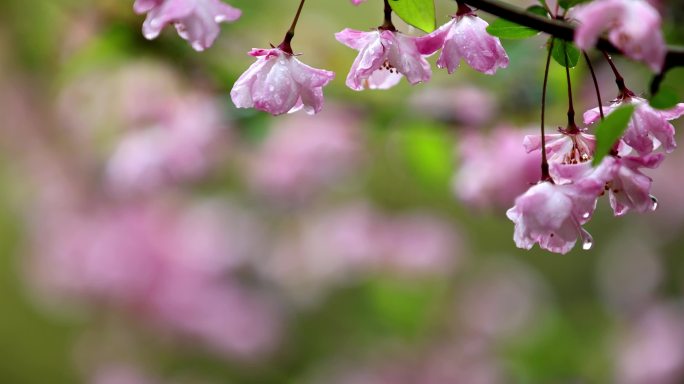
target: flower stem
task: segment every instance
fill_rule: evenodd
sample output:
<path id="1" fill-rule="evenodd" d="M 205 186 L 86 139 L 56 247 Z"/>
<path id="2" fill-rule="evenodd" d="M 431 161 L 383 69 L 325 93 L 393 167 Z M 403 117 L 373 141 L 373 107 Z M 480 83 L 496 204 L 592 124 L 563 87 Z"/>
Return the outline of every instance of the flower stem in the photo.
<path id="1" fill-rule="evenodd" d="M 567 52 L 567 42 L 563 46 L 565 65 L 567 83 L 568 97 L 568 109 L 567 114 L 568 120 L 568 124 L 566 128 L 565 133 L 570 134 L 575 134 L 579 133 L 579 129 L 575 122 L 575 113 L 574 109 L 572 92 L 571 79 L 569 69 L 569 58 Z"/>
<path id="2" fill-rule="evenodd" d="M 301 0 L 294 18 L 292 23 L 284 38 L 283 42 L 277 47 L 286 53 L 293 54 L 293 51 L 291 47 L 291 42 L 293 38 L 295 33 L 295 29 L 299 19 L 305 0 Z"/>
<path id="3" fill-rule="evenodd" d="M 456 0 L 458 7 L 457 11 L 456 16 L 460 16 L 471 15 L 474 13 L 472 9 L 466 4 L 462 1 L 460 0 Z"/>
<path id="4" fill-rule="evenodd" d="M 550 176 L 546 150 L 545 127 L 545 112 L 546 94 L 551 55 L 554 43 L 554 39 L 552 36 L 550 43 L 545 66 L 543 85 L 541 107 L 541 177 L 541 181 L 545 181 L 554 182 Z"/>
<path id="5" fill-rule="evenodd" d="M 587 51 L 583 51 L 583 55 L 591 74 L 596 94 L 597 98 L 599 113 L 600 113 L 601 121 L 605 119 L 602 103 L 602 100 L 600 92 L 600 88 L 594 71 L 593 66 L 586 52 Z"/>
<path id="6" fill-rule="evenodd" d="M 610 55 L 606 51 L 602 51 L 603 54 L 610 66 L 614 74 L 615 78 L 615 82 L 618 88 L 618 96 L 617 98 L 621 100 L 635 96 L 634 93 L 626 87 L 624 79 L 619 72 L 612 59 Z"/>
<path id="7" fill-rule="evenodd" d="M 377 28 L 380 30 L 396 31 L 396 29 L 392 22 L 392 18 L 391 17 L 392 13 L 392 9 L 390 5 L 388 0 L 384 0 L 384 20 L 382 25 Z"/>

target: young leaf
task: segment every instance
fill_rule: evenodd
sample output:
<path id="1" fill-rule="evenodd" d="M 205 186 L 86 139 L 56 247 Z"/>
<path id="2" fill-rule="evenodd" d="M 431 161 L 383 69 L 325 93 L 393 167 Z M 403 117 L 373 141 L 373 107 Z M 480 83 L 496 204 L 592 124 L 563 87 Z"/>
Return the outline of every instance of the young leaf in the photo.
<path id="1" fill-rule="evenodd" d="M 566 10 L 576 5 L 589 1 L 590 0 L 559 0 L 558 3 L 562 8 Z"/>
<path id="2" fill-rule="evenodd" d="M 487 27 L 487 31 L 490 35 L 495 36 L 500 38 L 515 39 L 528 38 L 537 35 L 540 31 L 503 19 L 497 19 Z M 544 17 L 548 17 L 546 10 L 542 7 L 538 5 L 527 7 L 526 11 Z"/>
<path id="3" fill-rule="evenodd" d="M 548 17 L 548 14 L 546 10 L 543 6 L 538 5 L 534 5 L 527 8 L 526 11 L 543 17 Z"/>
<path id="4" fill-rule="evenodd" d="M 593 166 L 597 166 L 606 155 L 608 154 L 615 143 L 623 134 L 631 118 L 635 108 L 632 104 L 618 108 L 614 110 L 602 121 L 597 124 L 596 129 L 596 147 L 592 164 Z"/>
<path id="5" fill-rule="evenodd" d="M 580 56 L 580 52 L 572 43 L 564 41 L 565 40 L 555 39 L 552 52 L 552 56 L 556 62 L 562 66 L 572 68 L 576 66 L 578 62 Z M 566 62 L 566 50 L 567 52 L 567 65 Z"/>
<path id="6" fill-rule="evenodd" d="M 490 24 L 486 29 L 489 34 L 496 37 L 510 39 L 515 39 L 528 38 L 537 35 L 539 32 L 531 28 L 514 23 L 504 19 L 497 19 Z"/>
<path id="7" fill-rule="evenodd" d="M 653 96 L 649 102 L 652 107 L 658 109 L 668 109 L 672 108 L 676 106 L 678 102 L 678 96 L 676 92 L 670 87 L 662 86 L 656 95 Z"/>
<path id="8" fill-rule="evenodd" d="M 390 5 L 395 14 L 407 23 L 428 33 L 435 30 L 436 24 L 434 0 L 389 0 Z"/>
<path id="9" fill-rule="evenodd" d="M 548 5 L 546 1 L 547 0 L 538 0 L 539 4 L 545 9 L 549 9 Z"/>

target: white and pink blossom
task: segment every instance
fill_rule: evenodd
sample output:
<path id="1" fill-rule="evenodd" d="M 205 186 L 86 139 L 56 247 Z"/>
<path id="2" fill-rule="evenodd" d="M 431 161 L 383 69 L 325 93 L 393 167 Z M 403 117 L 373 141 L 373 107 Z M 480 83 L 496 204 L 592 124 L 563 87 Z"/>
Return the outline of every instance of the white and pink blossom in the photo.
<path id="1" fill-rule="evenodd" d="M 446 68 L 450 74 L 460 66 L 461 60 L 465 60 L 472 68 L 480 72 L 491 75 L 495 73 L 498 68 L 506 68 L 509 63 L 509 59 L 498 38 L 490 35 L 486 30 L 488 23 L 472 13 L 454 16 L 451 20 L 430 34 L 419 39 L 419 44 L 423 49 L 424 53 L 431 53 L 441 48 L 441 53 L 436 65 L 440 68 Z"/>
<path id="2" fill-rule="evenodd" d="M 323 104 L 323 87 L 329 83 L 335 76 L 333 72 L 314 68 L 302 63 L 293 55 L 278 48 L 271 49 L 252 49 L 248 54 L 257 58 L 256 62 L 237 80 L 231 91 L 231 97 L 235 105 L 239 108 L 255 108 L 276 115 L 294 112 L 302 109 L 309 114 L 314 114 L 321 111 Z"/>
<path id="3" fill-rule="evenodd" d="M 189 42 L 195 50 L 202 51 L 211 46 L 221 32 L 218 23 L 236 21 L 241 15 L 241 11 L 219 0 L 136 0 L 134 4 L 134 11 L 139 14 L 148 13 L 143 25 L 143 35 L 148 39 L 155 39 L 166 25 L 174 24 L 180 36 Z"/>
<path id="4" fill-rule="evenodd" d="M 646 62 L 654 72 L 661 72 L 664 63 L 666 54 L 666 47 L 661 30 L 661 17 L 657 10 L 646 1 L 638 0 L 597 0 L 584 5 L 578 6 L 571 11 L 571 17 L 579 22 L 575 32 L 574 41 L 580 49 L 586 50 L 594 47 L 599 37 L 603 32 L 608 31 L 608 39 L 627 56 L 633 59 Z"/>
<path id="5" fill-rule="evenodd" d="M 662 161 L 665 155 L 661 154 L 652 154 L 641 157 L 639 156 L 625 156 L 619 157 L 609 156 L 605 158 L 600 166 L 607 168 L 607 172 L 612 175 L 606 185 L 606 189 L 609 193 L 610 204 L 616 216 L 620 216 L 630 211 L 640 212 L 641 213 L 655 210 L 657 203 L 656 199 L 650 194 L 652 179 L 641 172 L 639 168 L 656 168 Z"/>
<path id="6" fill-rule="evenodd" d="M 570 184 L 558 185 L 548 181 L 542 181 L 517 198 L 513 207 L 507 211 L 507 217 L 515 223 L 514 241 L 519 248 L 530 249 L 536 242 L 542 248 L 552 252 L 565 254 L 573 248 L 579 236 L 583 240 L 583 249 L 589 249 L 592 244 L 592 236 L 581 226 L 589 220 L 595 208 L 597 199 L 605 184 L 595 179 L 584 179 L 579 182 Z"/>
<path id="7" fill-rule="evenodd" d="M 402 76 L 406 76 L 407 80 L 412 84 L 429 81 L 431 77 L 431 68 L 424 56 L 430 48 L 425 45 L 419 45 L 417 38 L 408 36 L 395 31 L 381 29 L 369 32 L 347 29 L 335 34 L 336 40 L 360 52 L 353 64 L 346 80 L 346 85 L 350 88 L 358 91 L 366 89 L 388 89 L 398 84 Z"/>

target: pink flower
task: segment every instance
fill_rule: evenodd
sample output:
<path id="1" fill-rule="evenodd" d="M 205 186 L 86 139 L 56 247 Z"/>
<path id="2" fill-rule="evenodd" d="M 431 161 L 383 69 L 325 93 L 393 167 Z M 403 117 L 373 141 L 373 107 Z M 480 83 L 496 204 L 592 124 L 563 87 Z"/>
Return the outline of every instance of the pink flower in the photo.
<path id="1" fill-rule="evenodd" d="M 438 68 L 446 68 L 450 74 L 460 66 L 461 59 L 465 60 L 472 68 L 480 72 L 491 75 L 495 73 L 498 68 L 507 68 L 509 59 L 498 38 L 488 34 L 486 30 L 488 23 L 473 14 L 468 14 L 461 16 L 454 16 L 451 20 L 429 35 L 419 38 L 420 45 L 430 54 L 441 47 L 442 51 L 437 62 Z"/>
<path id="2" fill-rule="evenodd" d="M 549 134 L 545 135 L 547 156 L 549 163 L 574 164 L 584 163 L 592 159 L 596 141 L 594 136 L 581 131 L 578 133 L 567 133 Z M 528 153 L 541 150 L 541 135 L 529 135 L 524 138 L 523 145 L 525 149 Z"/>
<path id="3" fill-rule="evenodd" d="M 666 52 L 666 48 L 661 29 L 661 19 L 659 13 L 648 2 L 639 0 L 597 0 L 587 4 L 576 7 L 572 12 L 571 16 L 579 22 L 575 33 L 574 40 L 578 47 L 585 50 L 593 47 L 601 33 L 608 30 L 608 39 L 627 56 L 637 60 L 643 60 L 656 72 L 660 72 L 664 63 Z"/>
<path id="4" fill-rule="evenodd" d="M 507 217 L 515 223 L 514 241 L 519 248 L 530 249 L 535 243 L 539 243 L 540 247 L 549 251 L 564 254 L 571 250 L 574 246 L 578 236 L 583 239 L 583 249 L 589 249 L 592 244 L 591 235 L 582 227 L 590 218 L 595 208 L 598 196 L 605 184 L 592 178 L 586 178 L 576 183 L 561 185 L 554 184 L 550 182 L 541 182 L 531 188 L 516 199 L 514 207 L 507 211 Z"/>
<path id="5" fill-rule="evenodd" d="M 353 64 L 346 81 L 346 85 L 354 90 L 373 89 L 387 89 L 397 85 L 403 74 L 411 84 L 429 81 L 431 77 L 431 69 L 429 64 L 422 55 L 428 54 L 426 45 L 419 45 L 416 38 L 406 36 L 398 32 L 387 30 L 377 30 L 370 32 L 365 32 L 349 29 L 345 29 L 335 34 L 336 40 L 354 49 L 359 50 L 359 54 Z"/>
<path id="6" fill-rule="evenodd" d="M 367 0 L 351 0 L 351 1 L 354 5 L 358 5 L 366 1 Z"/>
<path id="7" fill-rule="evenodd" d="M 605 106 L 604 110 L 607 114 L 626 103 L 631 103 L 636 107 L 635 111 L 624 134 L 623 141 L 640 154 L 645 155 L 651 153 L 661 145 L 666 153 L 672 152 L 676 147 L 674 126 L 668 121 L 676 119 L 684 115 L 684 103 L 680 103 L 675 107 L 669 110 L 658 110 L 651 107 L 645 99 L 633 96 L 626 99 L 615 102 L 609 106 Z M 584 117 L 585 124 L 591 124 L 596 122 L 600 119 L 598 107 L 585 112 Z"/>
<path id="8" fill-rule="evenodd" d="M 241 15 L 241 11 L 218 0 L 136 0 L 134 4 L 135 13 L 148 13 L 143 26 L 143 35 L 148 39 L 155 39 L 166 25 L 173 23 L 181 37 L 190 42 L 193 48 L 198 51 L 202 51 L 212 45 L 220 32 L 219 23 L 227 21 L 236 21 Z"/>
<path id="9" fill-rule="evenodd" d="M 610 156 L 604 159 L 600 167 L 606 167 L 609 173 L 613 175 L 611 179 L 607 182 L 606 188 L 609 192 L 610 202 L 616 216 L 621 216 L 631 210 L 641 213 L 654 210 L 657 206 L 657 202 L 654 197 L 650 194 L 652 179 L 641 172 L 638 168 L 656 168 L 662 161 L 665 155 L 661 154 L 652 154 L 641 157 L 637 156 L 614 157 Z"/>
<path id="10" fill-rule="evenodd" d="M 272 49 L 253 49 L 248 53 L 252 56 L 257 57 L 257 61 L 237 80 L 231 91 L 231 97 L 235 105 L 239 108 L 255 108 L 276 115 L 297 111 L 303 108 L 308 114 L 316 114 L 322 109 L 323 101 L 323 94 L 322 87 L 328 84 L 334 77 L 334 72 L 313 68 L 300 62 L 294 55 L 285 52 L 277 47 Z"/>

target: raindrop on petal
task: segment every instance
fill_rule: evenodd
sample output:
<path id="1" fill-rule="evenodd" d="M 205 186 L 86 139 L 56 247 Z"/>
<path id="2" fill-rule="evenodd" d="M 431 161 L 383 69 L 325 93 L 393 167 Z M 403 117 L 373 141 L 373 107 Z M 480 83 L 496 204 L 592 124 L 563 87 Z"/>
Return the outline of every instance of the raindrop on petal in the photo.
<path id="1" fill-rule="evenodd" d="M 593 244 L 593 239 L 591 235 L 583 228 L 580 228 L 580 232 L 582 240 L 583 240 L 582 249 L 585 250 L 589 250 L 592 248 Z"/>
<path id="2" fill-rule="evenodd" d="M 650 198 L 652 202 L 651 207 L 650 206 L 651 211 L 655 211 L 658 207 L 658 201 L 655 196 L 651 195 L 650 194 Z"/>

